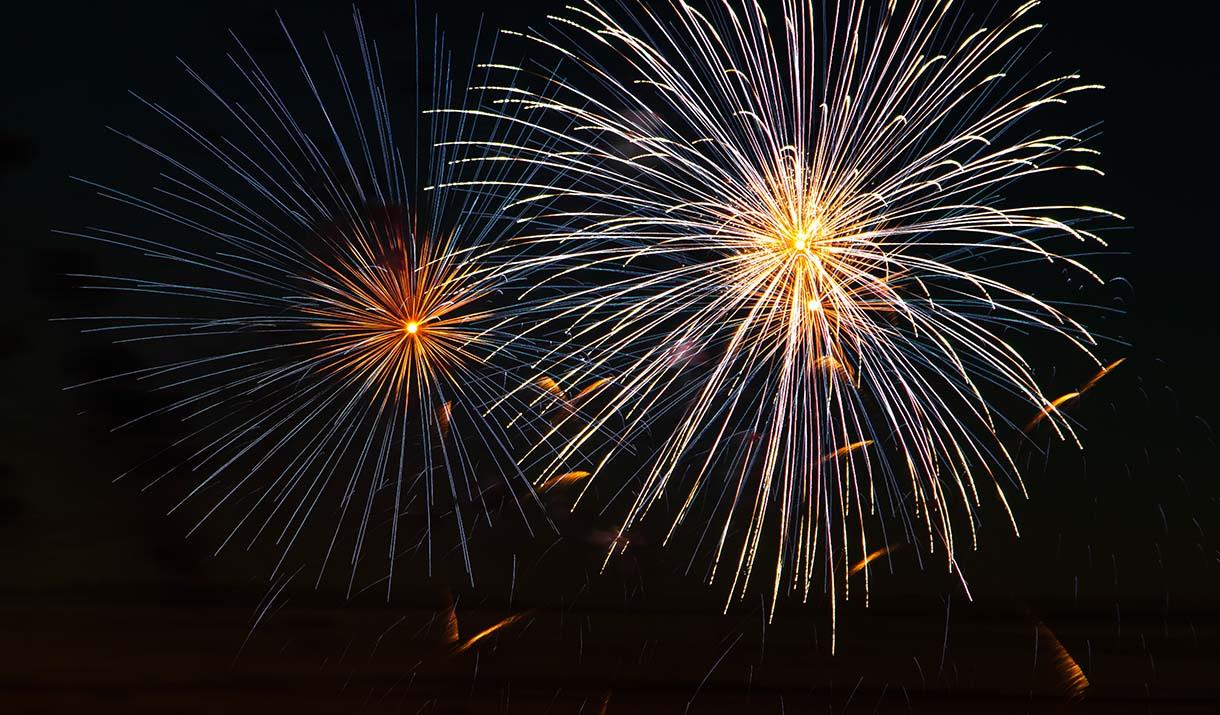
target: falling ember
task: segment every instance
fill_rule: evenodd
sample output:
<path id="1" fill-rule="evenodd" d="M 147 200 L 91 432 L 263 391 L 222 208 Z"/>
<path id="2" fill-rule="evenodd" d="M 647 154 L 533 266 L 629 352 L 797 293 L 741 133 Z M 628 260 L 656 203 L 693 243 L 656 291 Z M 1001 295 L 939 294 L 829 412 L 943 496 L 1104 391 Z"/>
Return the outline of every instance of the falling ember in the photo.
<path id="1" fill-rule="evenodd" d="M 1124 362 L 1126 358 L 1121 358 L 1104 367 L 1077 390 L 1066 394 L 1053 401 L 1033 418 L 1024 428 L 1024 432 L 1029 433 L 1039 423 L 1064 404 L 1077 399 L 1096 386 L 1099 381 Z"/>
<path id="2" fill-rule="evenodd" d="M 1071 699 L 1082 699 L 1090 686 L 1090 682 L 1077 662 L 1066 649 L 1051 630 L 1042 622 L 1038 620 L 1037 627 L 1038 636 L 1049 645 L 1054 659 L 1054 664 L 1062 679 L 1062 684 Z"/>
<path id="3" fill-rule="evenodd" d="M 876 560 L 894 552 L 899 549 L 902 545 L 896 545 L 892 546 L 888 546 L 877 549 L 871 552 L 850 568 L 848 575 L 853 576 L 861 572 L 871 563 Z"/>
<path id="4" fill-rule="evenodd" d="M 1084 394 L 1093 388 L 1098 382 L 1109 374 L 1113 370 L 1126 361 L 1126 358 L 1121 358 L 1111 363 L 1103 368 L 1079 389 L 1079 394 Z"/>
<path id="5" fill-rule="evenodd" d="M 1059 397 L 1052 401 L 1033 418 L 1024 428 L 1025 433 L 1030 432 L 1034 427 L 1044 419 L 1050 416 L 1052 412 L 1056 412 L 1062 405 L 1079 397 L 1081 393 L 1077 391 L 1073 391 Z"/>
<path id="6" fill-rule="evenodd" d="M 873 444 L 873 440 L 862 440 L 844 446 L 829 454 L 822 457 L 822 461 L 831 461 L 850 454 L 858 450 L 869 446 Z"/>
<path id="7" fill-rule="evenodd" d="M 515 623 L 529 615 L 532 611 L 527 611 L 522 613 L 511 615 L 477 633 L 468 639 L 455 649 L 455 654 L 464 652 L 468 650 L 485 638 Z"/>
<path id="8" fill-rule="evenodd" d="M 548 491 L 556 486 L 578 482 L 590 476 L 590 473 L 586 471 L 571 471 L 551 477 L 543 482 L 538 487 L 538 491 Z"/>
<path id="9" fill-rule="evenodd" d="M 855 384 L 856 380 L 856 374 L 849 364 L 842 363 L 833 356 L 827 355 L 817 359 L 814 364 L 818 367 L 839 372 L 846 376 L 850 383 Z"/>

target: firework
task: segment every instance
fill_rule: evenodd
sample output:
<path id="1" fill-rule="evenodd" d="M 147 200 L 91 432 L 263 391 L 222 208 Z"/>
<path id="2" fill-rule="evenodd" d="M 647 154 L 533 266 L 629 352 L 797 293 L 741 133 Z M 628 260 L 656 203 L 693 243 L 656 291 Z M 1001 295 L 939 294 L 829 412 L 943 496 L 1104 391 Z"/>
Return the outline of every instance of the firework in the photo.
<path id="1" fill-rule="evenodd" d="M 512 226 L 495 219 L 495 207 L 506 198 L 476 191 L 427 191 L 426 187 L 453 181 L 462 158 L 459 149 L 428 151 L 461 129 L 446 116 L 418 123 L 404 154 L 396 142 L 378 46 L 367 39 L 356 15 L 360 63 L 352 73 L 328 43 L 331 71 L 314 75 L 289 37 L 299 71 L 297 93 L 285 95 L 241 43 L 231 57 L 240 82 L 217 86 L 187 68 L 230 125 L 217 131 L 214 114 L 203 114 L 205 129 L 153 102 L 144 102 L 188 140 L 186 149 L 167 149 L 129 137 L 163 164 L 162 185 L 143 196 L 96 184 L 101 195 L 138 210 L 152 225 L 144 232 L 95 229 L 70 234 L 144 254 L 153 267 L 138 275 L 90 276 L 91 288 L 118 291 L 141 306 L 127 315 L 87 318 L 120 342 L 159 346 L 161 363 L 125 374 L 174 397 L 148 415 L 180 417 L 190 433 L 166 450 L 175 461 L 159 478 L 188 479 L 185 502 L 205 502 L 204 521 L 223 513 L 235 521 L 223 543 L 270 538 L 287 556 L 312 521 L 331 523 L 325 562 L 347 550 L 353 589 L 358 565 L 377 536 L 385 536 L 389 566 L 385 586 L 392 586 L 395 559 L 409 548 L 423 547 L 432 568 L 434 523 L 454 525 L 467 571 L 472 570 L 466 537 L 480 516 L 489 523 L 499 504 L 526 516 L 538 498 L 511 454 L 514 433 L 539 428 L 521 403 L 501 399 L 516 369 L 541 354 L 514 326 L 527 308 L 505 297 L 489 251 Z M 441 40 L 431 58 L 432 102 L 452 105 L 450 70 Z M 423 530 L 418 539 L 400 534 L 407 527 Z"/>
<path id="2" fill-rule="evenodd" d="M 659 446 L 642 468 L 619 535 L 625 534 L 661 504 L 676 503 L 667 542 L 686 521 L 703 525 L 697 551 L 709 554 L 708 581 L 730 571 L 730 598 L 746 591 L 759 565 L 770 570 L 771 604 L 785 591 L 807 598 L 818 582 L 834 602 L 846 589 L 851 568 L 887 539 L 885 513 L 895 515 L 907 541 L 940 552 L 952 572 L 963 523 L 973 544 L 989 493 L 1017 527 L 1008 500 L 1025 489 L 1004 439 L 1021 431 L 1008 417 L 1015 405 L 1034 406 L 1062 439 L 1076 440 L 1071 425 L 1048 400 L 1020 349 L 1025 332 L 1045 331 L 1096 361 L 1096 338 L 1056 301 L 1022 285 L 1045 266 L 1098 279 L 1077 256 L 1103 243 L 1087 225 L 1120 218 L 1103 210 L 1060 200 L 1029 203 L 1007 199 L 1007 188 L 1055 172 L 1092 176 L 1091 151 L 1077 135 L 1039 131 L 1027 121 L 1091 86 L 1072 74 L 1031 83 L 1017 61 L 1040 25 L 1028 19 L 1035 1 L 984 24 L 939 1 L 804 3 L 787 0 L 777 17 L 754 3 L 571 5 L 543 31 L 507 32 L 557 64 L 493 64 L 495 101 L 464 115 L 512 117 L 546 143 L 485 144 L 481 161 L 518 164 L 553 179 L 519 184 L 528 191 L 514 207 L 537 254 L 517 264 L 584 283 L 547 303 L 532 331 L 563 330 L 563 344 L 540 363 L 560 395 L 592 380 L 606 380 L 558 458 L 589 447 L 599 429 L 639 436 L 652 428 Z M 591 470 L 581 495 L 587 494 L 620 441 Z"/>

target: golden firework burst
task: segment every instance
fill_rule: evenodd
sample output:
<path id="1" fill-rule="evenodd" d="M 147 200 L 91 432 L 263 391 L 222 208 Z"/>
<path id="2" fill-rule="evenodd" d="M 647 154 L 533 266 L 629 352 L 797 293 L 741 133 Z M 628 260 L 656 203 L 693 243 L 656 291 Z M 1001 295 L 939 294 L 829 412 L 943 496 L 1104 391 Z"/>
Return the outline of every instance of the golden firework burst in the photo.
<path id="1" fill-rule="evenodd" d="M 1096 338 L 1058 302 L 1020 284 L 1041 263 L 1098 278 L 1062 244 L 1101 245 L 1083 221 L 1121 216 L 1064 200 L 1025 204 L 1008 198 L 1005 188 L 1056 171 L 1099 175 L 1080 136 L 1026 127 L 1030 116 L 1091 88 L 1073 74 L 1030 85 L 1022 73 L 1007 74 L 1039 25 L 1028 20 L 1036 1 L 970 29 L 949 1 L 807 3 L 785 0 L 780 17 L 769 17 L 761 5 L 726 1 L 607 8 L 592 0 L 571 5 L 544 31 L 506 32 L 559 59 L 553 72 L 496 62 L 498 107 L 455 111 L 482 116 L 512 111 L 533 142 L 484 142 L 482 161 L 528 166 L 527 192 L 516 206 L 538 253 L 517 268 L 545 267 L 585 283 L 547 303 L 553 314 L 531 329 L 563 328 L 564 343 L 544 366 L 560 390 L 613 375 L 559 460 L 571 457 L 620 420 L 637 435 L 668 418 L 620 528 L 625 533 L 677 491 L 669 536 L 696 511 L 712 556 L 708 579 L 715 579 L 724 559 L 733 564 L 731 594 L 744 594 L 762 552 L 770 551 L 772 604 L 783 589 L 808 597 L 815 583 L 824 583 L 833 605 L 852 568 L 885 533 L 884 511 L 897 516 L 909 540 L 943 552 L 948 568 L 957 572 L 955 525 L 968 527 L 973 545 L 986 491 L 996 493 L 1016 527 L 1005 492 L 1024 489 L 1003 436 L 1019 432 L 996 401 L 1025 403 L 1044 413 L 1060 437 L 1076 439 L 1070 422 L 1054 409 L 1018 344 L 1023 332 L 1046 331 L 1094 358 Z M 596 482 L 602 462 L 592 467 L 583 494 Z"/>

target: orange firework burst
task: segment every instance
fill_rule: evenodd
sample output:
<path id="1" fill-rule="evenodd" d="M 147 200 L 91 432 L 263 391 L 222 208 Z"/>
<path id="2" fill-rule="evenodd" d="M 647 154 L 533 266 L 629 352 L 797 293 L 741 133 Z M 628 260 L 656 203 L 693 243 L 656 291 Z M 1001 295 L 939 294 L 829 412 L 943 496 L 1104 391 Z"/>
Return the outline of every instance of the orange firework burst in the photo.
<path id="1" fill-rule="evenodd" d="M 428 239 L 416 240 L 396 229 L 390 238 L 389 259 L 339 257 L 334 264 L 326 264 L 320 277 L 311 278 L 315 293 L 303 303 L 302 311 L 316 318 L 309 326 L 324 335 L 321 357 L 330 367 L 357 379 L 380 385 L 397 400 L 410 401 L 412 392 L 441 379 L 452 383 L 467 366 L 484 362 L 480 355 L 489 339 L 478 326 L 489 314 L 471 308 L 480 300 L 485 300 L 491 289 L 475 276 L 471 261 L 458 261 L 459 250 L 450 240 L 437 247 Z M 446 425 L 452 418 L 452 403 L 438 416 Z"/>
<path id="2" fill-rule="evenodd" d="M 146 104 L 188 138 L 187 147 L 171 151 L 132 139 L 167 165 L 164 185 L 147 198 L 97 185 L 103 196 L 142 210 L 159 224 L 147 234 L 96 229 L 74 235 L 150 255 L 159 269 L 190 278 L 104 277 L 96 287 L 159 300 L 156 306 L 120 316 L 95 318 L 130 342 L 174 341 L 175 359 L 131 374 L 188 392 L 151 414 L 177 414 L 191 426 L 188 455 L 165 471 L 193 479 L 186 501 L 211 497 L 202 522 L 228 510 L 234 524 L 223 544 L 244 535 L 273 539 L 286 557 L 310 522 L 328 514 L 334 521 L 322 566 L 340 549 L 349 549 L 352 582 L 373 535 L 385 537 L 390 577 L 406 543 L 425 552 L 431 567 L 434 525 L 442 516 L 453 523 L 467 570 L 472 569 L 466 538 L 475 518 L 491 520 L 493 496 L 524 516 L 538 497 L 513 454 L 508 422 L 538 435 L 527 402 L 500 399 L 516 371 L 542 354 L 514 325 L 529 305 L 496 298 L 507 285 L 499 274 L 494 246 L 504 243 L 513 225 L 499 218 L 498 206 L 515 195 L 431 189 L 454 179 L 464 155 L 452 144 L 433 151 L 452 130 L 446 117 L 432 118 L 415 161 L 405 161 L 397 145 L 377 47 L 366 39 L 357 14 L 361 71 L 350 74 L 333 54 L 333 74 L 312 74 L 301 58 L 301 77 L 313 109 L 304 113 L 284 99 L 243 46 L 233 59 L 250 97 L 228 98 L 188 69 L 236 126 L 218 142 L 157 103 Z M 435 64 L 435 103 L 451 104 L 448 64 Z M 418 529 L 419 538 L 400 539 L 400 528 Z M 325 100 L 329 80 L 336 102 Z"/>

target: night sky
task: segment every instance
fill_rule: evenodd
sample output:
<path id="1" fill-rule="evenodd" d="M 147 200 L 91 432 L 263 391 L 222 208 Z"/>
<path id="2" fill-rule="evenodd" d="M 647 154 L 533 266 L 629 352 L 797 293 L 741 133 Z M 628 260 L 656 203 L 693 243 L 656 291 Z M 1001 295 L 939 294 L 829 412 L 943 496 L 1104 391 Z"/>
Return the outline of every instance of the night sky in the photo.
<path id="1" fill-rule="evenodd" d="M 1088 203 L 1122 213 L 1129 221 L 1106 233 L 1110 254 L 1090 261 L 1112 282 L 1086 299 L 1123 311 L 1091 318 L 1091 327 L 1110 338 L 1101 355 L 1128 360 L 1069 410 L 1083 426 L 1084 452 L 1055 443 L 1046 455 L 1022 454 L 1031 499 L 1014 505 L 1023 536 L 1017 540 L 999 517 L 986 523 L 979 551 L 961 555 L 973 602 L 938 562 L 901 549 L 875 575 L 869 607 L 856 597 L 838 613 L 838 654 L 830 656 L 828 602 L 784 603 L 770 626 L 756 598 L 722 611 L 722 591 L 684 573 L 686 560 L 644 536 L 641 547 L 600 574 L 602 536 L 615 522 L 589 509 L 559 521 L 565 538 L 545 534 L 532 542 L 511 525 L 475 543 L 478 584 L 469 586 L 455 558 L 429 578 L 403 578 L 389 604 L 379 592 L 345 602 L 341 586 L 302 577 L 286 585 L 240 652 L 267 594 L 274 549 L 213 551 L 224 532 L 208 528 L 184 538 L 198 513 L 165 515 L 181 490 L 141 478 L 113 480 L 174 436 L 174 425 L 151 424 L 111 433 L 111 427 L 158 404 L 130 382 L 65 392 L 66 386 L 144 365 L 149 357 L 52 319 L 98 313 L 100 299 L 67 274 L 105 272 L 125 255 L 54 234 L 116 215 L 74 175 L 138 189 L 152 165 L 106 126 L 150 137 L 167 130 L 162 121 L 128 94 L 129 89 L 210 122 L 214 111 L 174 58 L 182 57 L 209 76 L 225 78 L 230 29 L 271 66 L 291 58 L 274 14 L 278 8 L 300 44 L 321 64 L 321 34 L 351 47 L 350 3 L 209 2 L 25 3 L 5 9 L 0 160 L 0 220 L 4 233 L 0 351 L 5 379 L 0 480 L 0 705 L 3 712 L 329 712 L 630 712 L 822 712 L 979 712 L 983 711 L 1210 712 L 1220 695 L 1220 479 L 1216 309 L 1215 168 L 1220 162 L 1214 98 L 1220 67 L 1215 48 L 1220 9 L 1209 3 L 1115 3 L 1098 0 L 1047 0 L 1034 16 L 1048 24 L 1031 51 L 1041 77 L 1078 70 L 1107 91 L 1076 96 L 1055 127 L 1093 130 L 1105 179 L 1087 181 Z M 485 29 L 537 25 L 554 2 L 423 3 L 424 26 L 437 14 L 459 67 L 469 59 L 481 13 Z M 514 613 L 526 614 L 475 653 L 443 654 L 431 620 L 455 598 L 464 636 Z M 381 45 L 411 41 L 414 15 L 408 2 L 361 2 L 369 33 Z M 1093 683 L 1083 702 L 1065 698 L 1045 632 L 1053 632 Z M 1068 393 L 1092 374 L 1081 361 L 1055 363 L 1052 350 L 1040 366 L 1048 394 Z M 409 67 L 386 67 L 391 93 L 409 91 Z"/>

